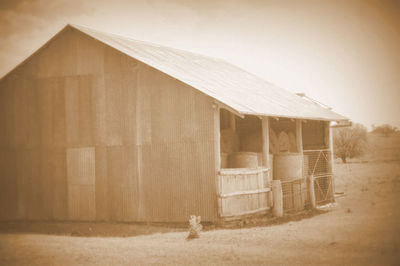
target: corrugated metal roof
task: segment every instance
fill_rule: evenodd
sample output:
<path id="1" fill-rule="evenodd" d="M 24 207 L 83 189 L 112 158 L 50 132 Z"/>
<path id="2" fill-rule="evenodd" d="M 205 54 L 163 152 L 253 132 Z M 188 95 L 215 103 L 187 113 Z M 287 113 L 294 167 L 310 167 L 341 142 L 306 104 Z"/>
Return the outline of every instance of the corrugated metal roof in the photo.
<path id="1" fill-rule="evenodd" d="M 246 71 L 223 60 L 209 57 L 189 52 L 130 39 L 112 34 L 106 33 L 80 26 L 70 25 L 72 27 L 138 60 L 175 78 L 212 97 L 242 114 L 296 118 L 303 118 L 321 120 L 347 120 L 349 119 L 336 113 L 331 110 L 272 84 Z"/>

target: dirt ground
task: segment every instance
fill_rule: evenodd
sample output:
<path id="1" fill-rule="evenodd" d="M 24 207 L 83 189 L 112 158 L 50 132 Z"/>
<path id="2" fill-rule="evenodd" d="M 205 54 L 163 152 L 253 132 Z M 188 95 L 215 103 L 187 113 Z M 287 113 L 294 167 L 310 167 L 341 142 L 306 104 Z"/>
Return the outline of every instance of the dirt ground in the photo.
<path id="1" fill-rule="evenodd" d="M 400 265 L 400 161 L 388 161 L 376 160 L 365 163 L 354 161 L 348 164 L 335 163 L 336 179 L 336 192 L 344 192 L 336 200 L 336 204 L 326 208 L 326 212 L 297 221 L 292 221 L 275 225 L 260 225 L 249 228 L 221 229 L 208 228 L 199 239 L 186 241 L 187 232 L 180 228 L 162 227 L 145 225 L 57 223 L 22 224 L 10 223 L 0 223 L 0 265 L 171 265 L 396 265 Z M 69 229 L 72 236 L 66 235 Z"/>

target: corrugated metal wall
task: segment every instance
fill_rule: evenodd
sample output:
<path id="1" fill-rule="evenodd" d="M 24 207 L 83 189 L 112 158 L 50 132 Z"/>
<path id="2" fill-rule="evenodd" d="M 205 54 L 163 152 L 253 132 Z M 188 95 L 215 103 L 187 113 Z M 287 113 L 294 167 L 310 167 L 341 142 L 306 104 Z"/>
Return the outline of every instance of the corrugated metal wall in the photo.
<path id="1" fill-rule="evenodd" d="M 186 220 L 189 215 L 201 215 L 206 220 L 214 220 L 216 211 L 213 130 L 213 110 L 209 99 L 187 86 L 149 67 L 140 64 L 139 73 L 139 95 L 148 99 L 141 101 L 144 106 L 138 124 L 141 128 L 142 136 L 139 146 L 142 150 L 142 184 L 144 193 L 144 220 L 155 217 L 160 221 Z"/>
<path id="2" fill-rule="evenodd" d="M 0 82 L 0 219 L 35 219 L 141 221 L 186 221 L 191 214 L 201 215 L 203 220 L 213 220 L 217 219 L 216 206 L 213 120 L 213 112 L 211 99 L 190 87 L 78 32 L 69 29 L 63 33 Z"/>

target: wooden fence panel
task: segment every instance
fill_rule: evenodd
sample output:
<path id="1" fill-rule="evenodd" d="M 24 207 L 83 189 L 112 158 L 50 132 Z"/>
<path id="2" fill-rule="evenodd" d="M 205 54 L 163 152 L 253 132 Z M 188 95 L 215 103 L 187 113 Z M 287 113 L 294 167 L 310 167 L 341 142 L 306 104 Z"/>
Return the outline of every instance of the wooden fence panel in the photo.
<path id="1" fill-rule="evenodd" d="M 269 169 L 265 168 L 261 168 L 259 169 L 225 169 L 221 170 L 218 179 L 220 191 L 219 190 L 220 205 L 219 209 L 221 218 L 228 217 L 234 218 L 243 215 L 256 213 L 266 211 L 271 207 L 270 197 L 267 193 L 271 193 L 271 185 L 268 178 L 268 173 Z"/>

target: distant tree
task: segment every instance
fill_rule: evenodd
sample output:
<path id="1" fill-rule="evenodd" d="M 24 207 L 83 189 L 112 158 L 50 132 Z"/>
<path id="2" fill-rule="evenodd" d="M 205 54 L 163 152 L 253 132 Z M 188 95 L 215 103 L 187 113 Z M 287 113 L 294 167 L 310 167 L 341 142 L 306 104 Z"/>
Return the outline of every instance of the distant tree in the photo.
<path id="1" fill-rule="evenodd" d="M 372 133 L 379 134 L 381 134 L 387 137 L 398 132 L 399 130 L 395 127 L 388 124 L 383 124 L 385 125 L 376 126 L 372 125 Z"/>
<path id="2" fill-rule="evenodd" d="M 335 157 L 340 158 L 344 164 L 347 158 L 352 158 L 357 157 L 363 155 L 367 147 L 367 129 L 363 126 L 359 124 L 353 124 L 353 126 L 340 128 L 335 129 L 333 137 L 334 151 Z"/>

